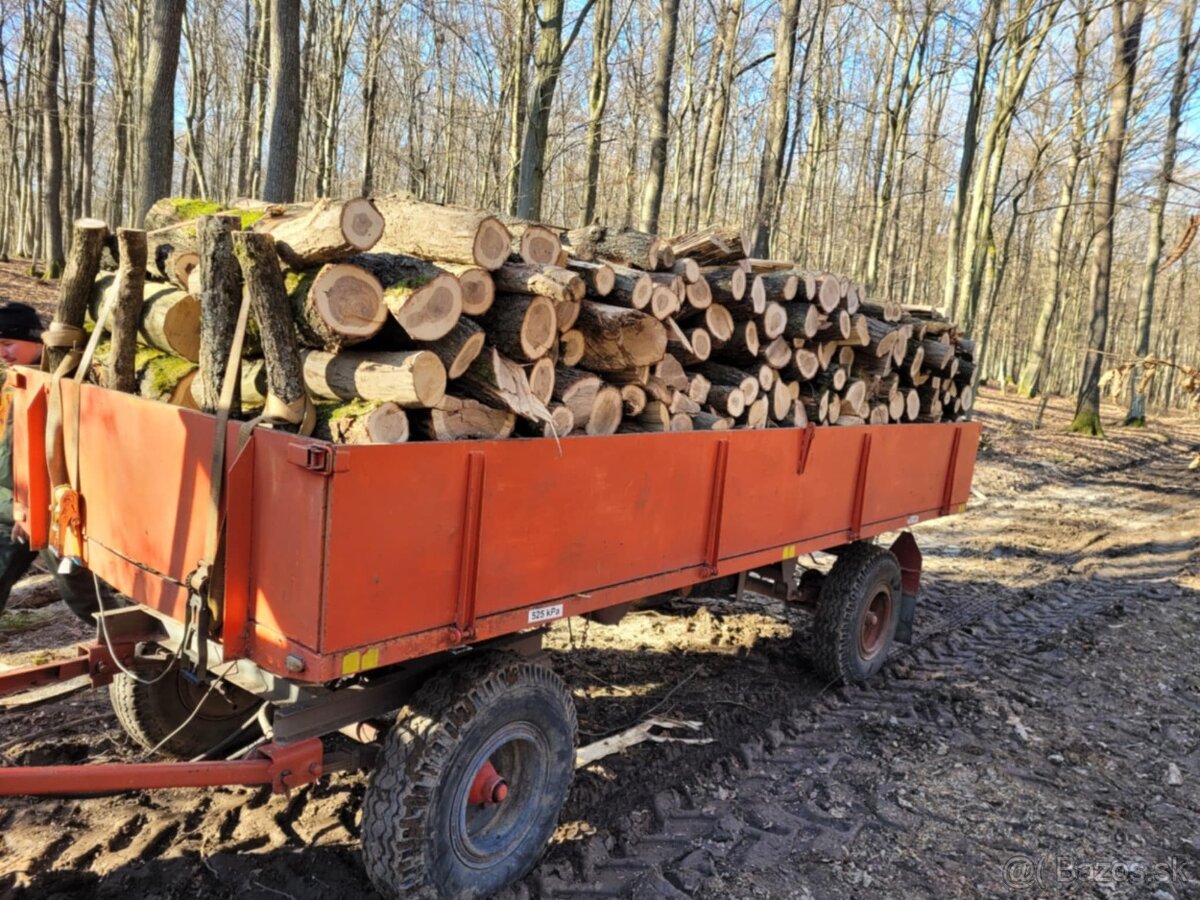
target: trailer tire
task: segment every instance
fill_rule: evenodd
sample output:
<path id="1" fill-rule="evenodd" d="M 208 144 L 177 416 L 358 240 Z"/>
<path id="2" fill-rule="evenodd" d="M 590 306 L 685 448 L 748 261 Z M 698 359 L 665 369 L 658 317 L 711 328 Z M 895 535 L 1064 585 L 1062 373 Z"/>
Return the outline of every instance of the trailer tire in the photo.
<path id="1" fill-rule="evenodd" d="M 820 588 L 813 627 L 813 661 L 821 674 L 833 682 L 852 683 L 864 681 L 874 675 L 885 662 L 898 623 L 902 589 L 900 564 L 890 551 L 869 543 L 857 542 L 842 551 Z"/>
<path id="2" fill-rule="evenodd" d="M 411 698 L 387 736 L 364 796 L 361 832 L 364 863 L 371 881 L 384 896 L 487 897 L 526 874 L 538 860 L 552 835 L 573 778 L 577 719 L 570 693 L 559 677 L 547 668 L 511 654 L 489 653 L 438 673 Z M 508 780 L 502 796 L 487 786 L 488 771 Z M 479 790 L 495 802 L 470 802 Z"/>
<path id="3" fill-rule="evenodd" d="M 145 749 L 180 758 L 192 758 L 205 753 L 237 733 L 263 703 L 254 695 L 225 682 L 209 693 L 207 685 L 195 684 L 183 676 L 176 660 L 141 659 L 135 671 L 138 681 L 124 673 L 117 674 L 109 687 L 110 702 L 120 725 L 133 740 Z M 255 722 L 246 728 L 246 740 L 250 741 L 261 733 L 260 726 Z M 186 726 L 180 728 L 201 702 L 200 709 Z"/>

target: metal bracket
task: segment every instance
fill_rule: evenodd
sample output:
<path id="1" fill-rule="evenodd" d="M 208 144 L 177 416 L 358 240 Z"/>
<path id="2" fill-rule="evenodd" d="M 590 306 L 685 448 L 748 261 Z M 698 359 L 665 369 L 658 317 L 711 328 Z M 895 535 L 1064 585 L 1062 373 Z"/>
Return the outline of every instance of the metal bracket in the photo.
<path id="1" fill-rule="evenodd" d="M 468 468 L 467 493 L 463 517 L 462 542 L 460 553 L 459 580 L 453 634 L 456 644 L 471 640 L 475 637 L 476 599 L 479 559 L 485 465 L 485 454 L 474 450 L 467 455 Z"/>
<path id="2" fill-rule="evenodd" d="M 945 516 L 950 514 L 952 510 L 952 501 L 961 442 L 962 428 L 956 428 L 954 432 L 943 492 L 942 503 L 940 510 L 940 515 Z"/>
<path id="3" fill-rule="evenodd" d="M 704 563 L 702 569 L 703 574 L 710 577 L 717 575 L 720 556 L 720 547 L 721 529 L 729 453 L 729 440 L 723 440 L 717 443 L 717 451 L 710 503 Z"/>
<path id="4" fill-rule="evenodd" d="M 330 475 L 348 470 L 348 453 L 319 443 L 302 443 L 296 442 L 288 445 L 286 457 L 287 461 L 302 468 L 319 474 Z"/>
<path id="5" fill-rule="evenodd" d="M 815 425 L 811 424 L 799 431 L 799 442 L 797 466 L 797 474 L 802 476 L 805 472 L 809 455 L 815 434 L 816 430 Z"/>
<path id="6" fill-rule="evenodd" d="M 858 540 L 861 534 L 867 478 L 869 470 L 869 465 L 871 446 L 871 432 L 864 430 L 854 495 L 851 526 L 849 533 L 850 541 Z"/>

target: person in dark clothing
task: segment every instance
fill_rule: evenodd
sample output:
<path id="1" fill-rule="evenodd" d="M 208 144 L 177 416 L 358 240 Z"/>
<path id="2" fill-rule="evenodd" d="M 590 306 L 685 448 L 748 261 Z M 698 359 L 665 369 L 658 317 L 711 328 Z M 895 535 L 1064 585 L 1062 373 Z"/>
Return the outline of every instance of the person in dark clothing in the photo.
<path id="1" fill-rule="evenodd" d="M 4 609 L 13 586 L 28 570 L 38 554 L 14 539 L 12 447 L 12 426 L 11 389 L 6 382 L 0 394 L 0 426 L 3 430 L 0 440 L 0 612 Z M 42 326 L 36 311 L 28 305 L 14 302 L 2 302 L 0 306 L 0 360 L 5 366 L 20 365 L 35 365 L 40 362 L 42 350 L 41 334 Z"/>

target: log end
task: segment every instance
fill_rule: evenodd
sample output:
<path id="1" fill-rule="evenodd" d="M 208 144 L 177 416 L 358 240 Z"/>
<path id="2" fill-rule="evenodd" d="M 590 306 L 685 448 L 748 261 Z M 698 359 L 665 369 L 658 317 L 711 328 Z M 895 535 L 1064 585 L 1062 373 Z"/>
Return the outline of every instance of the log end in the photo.
<path id="1" fill-rule="evenodd" d="M 355 198 L 344 203 L 341 215 L 341 230 L 348 244 L 360 252 L 366 252 L 375 246 L 382 237 L 385 229 L 385 220 L 373 202 L 367 198 Z"/>
<path id="2" fill-rule="evenodd" d="M 365 270 L 351 264 L 328 264 L 318 271 L 310 288 L 310 296 L 317 314 L 332 333 L 344 338 L 344 343 L 357 343 L 378 334 L 384 323 L 388 312 L 383 300 L 383 289 L 378 279 Z"/>
<path id="3" fill-rule="evenodd" d="M 484 314 L 492 307 L 496 293 L 494 281 L 489 272 L 482 268 L 469 267 L 458 273 L 462 291 L 462 313 L 469 315 L 476 316 Z"/>
<path id="4" fill-rule="evenodd" d="M 489 271 L 494 271 L 500 268 L 508 258 L 511 244 L 511 234 L 504 224 L 494 217 L 483 218 L 477 227 L 473 247 L 473 254 L 476 263 Z"/>
<path id="5" fill-rule="evenodd" d="M 526 227 L 520 241 L 520 256 L 526 262 L 532 264 L 558 266 L 563 247 L 560 240 L 554 232 L 544 226 L 536 225 L 531 225 Z"/>
<path id="6" fill-rule="evenodd" d="M 615 434 L 621 425 L 624 413 L 624 402 L 621 391 L 614 387 L 606 386 L 597 391 L 585 432 L 590 435 L 606 435 Z"/>

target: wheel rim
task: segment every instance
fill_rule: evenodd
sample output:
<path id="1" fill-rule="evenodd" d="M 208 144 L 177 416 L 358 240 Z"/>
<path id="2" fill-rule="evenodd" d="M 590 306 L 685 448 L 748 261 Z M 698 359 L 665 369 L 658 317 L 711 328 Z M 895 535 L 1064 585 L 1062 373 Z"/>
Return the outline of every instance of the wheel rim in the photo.
<path id="1" fill-rule="evenodd" d="M 173 679 L 181 708 L 194 712 L 199 705 L 193 721 L 221 721 L 232 718 L 248 715 L 259 702 L 254 695 L 237 691 L 231 692 L 231 696 L 221 693 L 219 688 L 209 692 L 209 685 L 202 685 L 189 679 L 179 670 L 174 675 L 167 677 Z"/>
<path id="2" fill-rule="evenodd" d="M 864 609 L 859 630 L 859 651 L 863 659 L 871 659 L 880 653 L 886 643 L 888 625 L 891 620 L 892 606 L 892 593 L 888 587 L 882 586 L 874 595 Z"/>
<path id="3" fill-rule="evenodd" d="M 544 735 L 528 723 L 509 723 L 497 731 L 478 752 L 473 755 L 453 791 L 455 807 L 451 818 L 452 826 L 451 842 L 456 855 L 467 865 L 481 870 L 495 866 L 513 853 L 536 824 L 536 813 L 548 781 L 550 750 Z"/>

